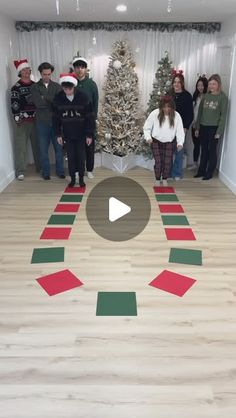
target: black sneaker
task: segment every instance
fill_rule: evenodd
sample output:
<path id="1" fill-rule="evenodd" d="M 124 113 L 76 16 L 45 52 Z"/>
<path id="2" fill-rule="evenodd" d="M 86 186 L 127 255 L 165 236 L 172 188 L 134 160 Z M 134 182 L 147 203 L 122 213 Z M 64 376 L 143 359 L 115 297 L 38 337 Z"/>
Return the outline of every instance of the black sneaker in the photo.
<path id="1" fill-rule="evenodd" d="M 43 176 L 43 179 L 46 180 L 51 180 L 51 177 L 49 176 Z"/>
<path id="2" fill-rule="evenodd" d="M 199 178 L 204 176 L 202 175 L 197 173 L 197 174 L 193 176 L 195 178 Z"/>
<path id="3" fill-rule="evenodd" d="M 70 187 L 74 187 L 75 185 L 75 176 L 72 176 L 71 178 L 71 182 L 67 185 Z"/>
<path id="4" fill-rule="evenodd" d="M 57 176 L 61 179 L 65 179 L 67 177 L 63 174 Z"/>
<path id="5" fill-rule="evenodd" d="M 81 176 L 79 179 L 79 186 L 81 187 L 85 187 L 86 185 L 84 182 L 84 180 Z"/>

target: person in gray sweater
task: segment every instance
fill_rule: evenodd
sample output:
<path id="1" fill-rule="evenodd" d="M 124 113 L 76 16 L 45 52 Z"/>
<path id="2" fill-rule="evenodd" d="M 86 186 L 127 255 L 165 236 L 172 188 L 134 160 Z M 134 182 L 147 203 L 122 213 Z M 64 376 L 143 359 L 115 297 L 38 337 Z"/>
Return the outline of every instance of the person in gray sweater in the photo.
<path id="1" fill-rule="evenodd" d="M 57 83 L 51 80 L 51 76 L 55 68 L 49 63 L 45 62 L 39 65 L 38 70 L 41 74 L 41 78 L 37 83 L 33 84 L 31 89 L 33 102 L 36 108 L 36 128 L 40 147 L 41 161 L 42 175 L 45 180 L 50 180 L 50 164 L 48 152 L 50 143 L 52 143 L 55 153 L 56 169 L 56 173 L 59 178 L 64 179 L 65 177 L 64 170 L 62 145 L 58 144 L 52 122 L 53 110 L 52 104 L 57 93 L 61 91 L 61 86 Z"/>

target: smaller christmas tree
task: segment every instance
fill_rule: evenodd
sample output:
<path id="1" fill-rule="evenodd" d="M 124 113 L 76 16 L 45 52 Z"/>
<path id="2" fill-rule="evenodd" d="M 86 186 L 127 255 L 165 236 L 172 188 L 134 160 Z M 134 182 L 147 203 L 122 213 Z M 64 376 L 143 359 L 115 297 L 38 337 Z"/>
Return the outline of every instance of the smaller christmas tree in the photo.
<path id="1" fill-rule="evenodd" d="M 164 57 L 158 62 L 159 66 L 157 70 L 155 75 L 155 79 L 153 83 L 153 90 L 151 94 L 150 93 L 150 98 L 148 103 L 147 116 L 155 109 L 157 108 L 161 97 L 165 95 L 169 92 L 171 85 L 173 70 L 172 63 L 169 59 L 169 56 L 167 50 Z"/>

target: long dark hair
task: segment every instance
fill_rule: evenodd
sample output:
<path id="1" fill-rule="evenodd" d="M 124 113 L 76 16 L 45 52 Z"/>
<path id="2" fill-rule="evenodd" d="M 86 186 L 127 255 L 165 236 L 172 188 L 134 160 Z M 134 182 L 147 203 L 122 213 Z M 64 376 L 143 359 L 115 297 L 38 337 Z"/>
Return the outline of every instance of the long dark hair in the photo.
<path id="1" fill-rule="evenodd" d="M 185 81 L 184 77 L 182 73 L 175 73 L 177 74 L 173 74 L 175 75 L 173 76 L 171 85 L 172 89 L 172 93 L 175 94 L 173 85 L 175 81 L 176 78 L 178 78 L 180 82 L 182 90 L 183 92 L 185 89 Z"/>
<path id="2" fill-rule="evenodd" d="M 196 83 L 195 90 L 193 94 L 193 102 L 196 102 L 197 98 L 199 97 L 200 93 L 197 87 L 199 81 L 201 81 L 202 82 L 204 87 L 203 93 L 204 95 L 207 91 L 208 85 L 208 81 L 206 77 L 204 76 L 200 76 L 197 81 Z"/>
<path id="3" fill-rule="evenodd" d="M 164 96 L 160 99 L 159 106 L 159 110 L 158 119 L 161 127 L 163 123 L 166 115 L 165 116 L 164 109 L 165 105 L 169 105 L 171 109 L 169 116 L 168 114 L 170 127 L 174 127 L 175 115 L 175 103 L 172 97 L 170 96 Z"/>

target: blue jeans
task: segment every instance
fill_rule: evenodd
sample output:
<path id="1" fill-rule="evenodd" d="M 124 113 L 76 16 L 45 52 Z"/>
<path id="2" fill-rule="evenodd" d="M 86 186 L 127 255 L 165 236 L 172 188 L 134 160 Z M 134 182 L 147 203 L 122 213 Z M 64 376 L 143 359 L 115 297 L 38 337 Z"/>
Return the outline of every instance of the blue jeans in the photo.
<path id="1" fill-rule="evenodd" d="M 182 178 L 183 174 L 183 164 L 184 148 L 183 148 L 179 151 L 176 150 L 174 156 L 175 154 L 174 162 L 172 168 L 172 174 L 171 174 L 173 178 L 178 177 Z"/>
<path id="2" fill-rule="evenodd" d="M 59 176 L 64 174 L 63 154 L 62 149 L 62 145 L 58 144 L 56 136 L 54 131 L 52 125 L 42 122 L 37 122 L 36 126 L 40 149 L 41 159 L 41 167 L 43 176 L 50 176 L 50 163 L 48 153 L 50 142 L 52 143 L 55 152 L 56 168 L 56 174 Z"/>

